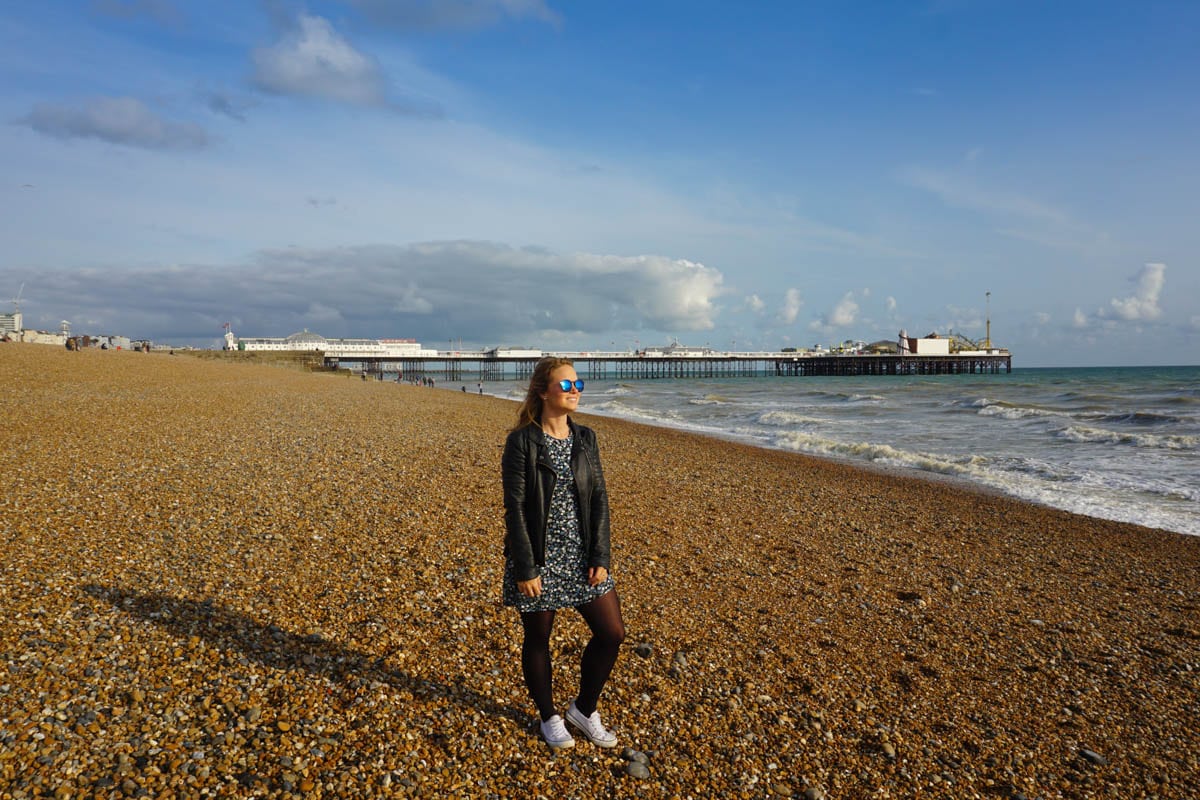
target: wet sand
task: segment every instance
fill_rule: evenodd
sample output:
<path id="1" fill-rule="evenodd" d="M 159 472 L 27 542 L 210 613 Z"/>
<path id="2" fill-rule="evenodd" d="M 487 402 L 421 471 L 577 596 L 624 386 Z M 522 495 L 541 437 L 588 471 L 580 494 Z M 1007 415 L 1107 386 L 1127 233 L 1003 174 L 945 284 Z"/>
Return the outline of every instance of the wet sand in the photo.
<path id="1" fill-rule="evenodd" d="M 1200 797 L 1200 538 L 1088 518 L 948 485 L 583 414 L 598 434 L 612 501 L 614 570 L 630 634 L 600 707 L 622 744 L 648 754 L 649 778 L 630 777 L 620 753 L 580 744 L 555 757 L 541 744 L 521 679 L 516 615 L 499 604 L 503 536 L 498 459 L 516 404 L 496 398 L 268 366 L 167 355 L 0 344 L 0 385 L 5 387 L 0 504 L 0 649 L 0 797 L 252 796 L 599 797 L 1055 798 Z M 568 611 L 556 624 L 556 698 L 566 707 L 587 629 Z"/>

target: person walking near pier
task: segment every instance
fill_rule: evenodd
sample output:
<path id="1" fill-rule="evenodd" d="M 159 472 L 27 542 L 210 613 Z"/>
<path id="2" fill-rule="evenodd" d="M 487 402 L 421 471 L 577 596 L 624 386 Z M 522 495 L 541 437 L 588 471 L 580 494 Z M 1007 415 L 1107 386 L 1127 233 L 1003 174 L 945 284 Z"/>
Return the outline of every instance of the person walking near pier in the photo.
<path id="1" fill-rule="evenodd" d="M 618 738 L 603 725 L 596 705 L 617 658 L 625 633 L 620 604 L 610 572 L 611 563 L 608 497 L 594 431 L 576 423 L 568 415 L 577 409 L 583 385 L 569 359 L 546 357 L 536 364 L 514 428 L 508 433 L 502 457 L 502 479 L 506 529 L 503 604 L 517 608 L 523 629 L 522 668 L 524 680 L 539 713 L 541 736 L 552 749 L 571 748 L 575 743 L 553 701 L 550 638 L 557 609 L 573 607 L 580 613 L 593 635 L 583 651 L 578 694 L 565 711 L 566 720 L 596 746 L 612 748 Z"/>

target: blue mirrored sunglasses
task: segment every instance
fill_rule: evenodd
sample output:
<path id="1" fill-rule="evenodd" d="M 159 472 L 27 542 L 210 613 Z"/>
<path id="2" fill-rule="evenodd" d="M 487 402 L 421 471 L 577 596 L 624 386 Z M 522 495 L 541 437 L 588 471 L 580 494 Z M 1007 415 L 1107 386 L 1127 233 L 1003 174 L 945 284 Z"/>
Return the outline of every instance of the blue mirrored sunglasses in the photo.
<path id="1" fill-rule="evenodd" d="M 557 384 L 564 393 L 569 392 L 573 386 L 577 391 L 582 392 L 586 383 L 581 379 L 577 379 L 573 382 L 566 379 L 561 379 Z"/>

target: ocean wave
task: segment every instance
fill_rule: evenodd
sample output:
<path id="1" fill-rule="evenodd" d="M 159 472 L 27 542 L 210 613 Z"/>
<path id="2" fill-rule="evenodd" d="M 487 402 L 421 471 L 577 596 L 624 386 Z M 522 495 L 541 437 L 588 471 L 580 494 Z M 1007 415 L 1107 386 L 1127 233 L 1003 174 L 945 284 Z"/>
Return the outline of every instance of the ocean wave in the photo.
<path id="1" fill-rule="evenodd" d="M 803 425 L 824 424 L 827 420 L 821 418 L 813 417 L 793 412 L 780 410 L 765 411 L 756 418 L 760 424 L 782 427 L 786 426 Z"/>
<path id="2" fill-rule="evenodd" d="M 693 398 L 686 401 L 690 405 L 713 405 L 726 404 L 734 402 L 731 398 L 715 394 L 708 394 L 701 398 Z"/>
<path id="3" fill-rule="evenodd" d="M 987 462 L 983 457 L 973 455 L 954 457 L 902 450 L 889 445 L 866 442 L 843 442 L 798 432 L 783 432 L 776 437 L 775 442 L 780 447 L 808 453 L 863 460 L 951 475 L 973 474 L 975 468 Z"/>
<path id="4" fill-rule="evenodd" d="M 1169 501 L 1194 503 L 1200 500 L 1200 487 L 1191 486 L 1183 476 L 1170 476 L 1162 475 L 1155 477 L 1144 475 L 1133 477 L 1105 471 L 1094 471 L 1085 476 L 1089 482 L 1102 488 L 1105 493 L 1114 496 L 1149 496 Z"/>
<path id="5" fill-rule="evenodd" d="M 582 410 L 625 418 L 649 422 L 653 424 L 663 424 L 676 426 L 680 416 L 672 410 L 652 411 L 635 407 L 616 399 L 599 402 Z"/>
<path id="6" fill-rule="evenodd" d="M 887 400 L 884 396 L 873 394 L 853 394 L 849 395 L 842 395 L 846 403 L 847 402 L 853 403 L 860 402 L 883 402 Z"/>
<path id="7" fill-rule="evenodd" d="M 1070 416 L 1064 412 L 1035 407 L 1017 406 L 1006 404 L 997 403 L 980 407 L 978 415 L 988 417 L 997 417 L 1009 420 L 1015 420 L 1033 417 L 1045 417 Z"/>
<path id="8" fill-rule="evenodd" d="M 996 463 L 1002 471 L 1028 476 L 1049 483 L 1080 483 L 1083 479 L 1081 475 L 1067 467 L 1049 462 L 1030 458 L 1001 459 Z"/>
<path id="9" fill-rule="evenodd" d="M 1200 437 L 1185 435 L 1160 435 L 1109 431 L 1109 430 L 1084 426 L 1070 426 L 1057 432 L 1058 437 L 1074 442 L 1108 444 L 1175 450 L 1195 449 L 1200 442 Z"/>
<path id="10" fill-rule="evenodd" d="M 1098 421 L 1140 425 L 1151 425 L 1175 423 L 1182 422 L 1179 417 L 1160 413 L 1141 411 L 1136 411 L 1122 414 L 1110 414 L 1097 417 Z"/>

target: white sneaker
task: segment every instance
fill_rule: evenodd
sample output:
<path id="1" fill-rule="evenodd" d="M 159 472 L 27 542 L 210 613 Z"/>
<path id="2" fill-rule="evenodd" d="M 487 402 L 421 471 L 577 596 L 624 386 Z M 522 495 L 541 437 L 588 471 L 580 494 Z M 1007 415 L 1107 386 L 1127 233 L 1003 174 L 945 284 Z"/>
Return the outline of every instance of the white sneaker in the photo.
<path id="1" fill-rule="evenodd" d="M 566 728 L 562 717 L 556 714 L 548 720 L 540 722 L 540 729 L 542 737 L 550 748 L 554 750 L 572 748 L 576 742 Z"/>
<path id="2" fill-rule="evenodd" d="M 603 727 L 598 711 L 593 711 L 590 716 L 585 716 L 576 706 L 573 699 L 568 708 L 566 714 L 567 719 L 590 741 L 597 746 L 603 748 L 611 748 L 617 745 L 617 736 Z"/>

